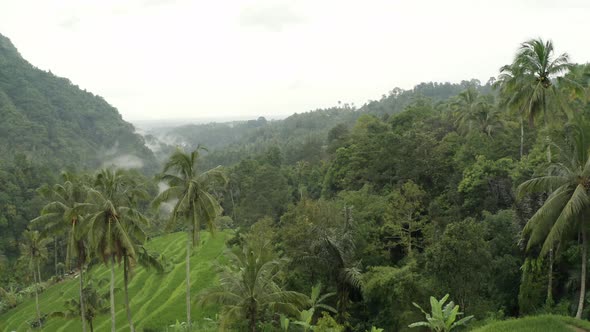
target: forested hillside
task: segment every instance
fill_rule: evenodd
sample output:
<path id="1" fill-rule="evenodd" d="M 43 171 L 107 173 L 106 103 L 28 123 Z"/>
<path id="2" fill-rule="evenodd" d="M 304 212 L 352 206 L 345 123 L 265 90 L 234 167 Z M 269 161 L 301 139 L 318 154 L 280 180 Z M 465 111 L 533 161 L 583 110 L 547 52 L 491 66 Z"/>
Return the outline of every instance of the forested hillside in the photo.
<path id="1" fill-rule="evenodd" d="M 142 137 L 136 134 L 132 125 L 124 121 L 117 110 L 100 97 L 80 89 L 68 80 L 38 69 L 23 59 L 8 38 L 0 35 L 0 252 L 12 258 L 17 257 L 19 237 L 29 221 L 37 216 L 42 205 L 34 191 L 43 184 L 55 182 L 62 170 L 92 170 L 102 166 L 114 165 L 140 168 L 151 175 L 157 170 L 154 155 L 145 145 Z"/>
<path id="2" fill-rule="evenodd" d="M 426 98 L 435 103 L 441 102 L 469 88 L 473 88 L 482 93 L 491 93 L 493 80 L 483 85 L 476 79 L 456 84 L 448 83 L 422 83 L 410 90 L 394 89 L 385 94 L 378 100 L 370 101 L 360 107 L 339 102 L 337 106 L 327 109 L 320 109 L 292 115 L 283 120 L 268 121 L 263 116 L 255 120 L 180 126 L 155 128 L 150 129 L 147 136 L 148 142 L 153 142 L 153 146 L 157 152 L 164 151 L 162 158 L 176 146 L 182 146 L 187 149 L 193 149 L 200 145 L 208 149 L 204 162 L 207 167 L 213 167 L 217 165 L 231 165 L 249 156 L 262 153 L 274 145 L 280 148 L 286 163 L 293 164 L 299 161 L 317 161 L 326 157 L 326 145 L 328 140 L 333 140 L 345 130 L 353 126 L 358 117 L 364 114 L 386 117 L 403 111 L 410 103 L 420 98 Z"/>

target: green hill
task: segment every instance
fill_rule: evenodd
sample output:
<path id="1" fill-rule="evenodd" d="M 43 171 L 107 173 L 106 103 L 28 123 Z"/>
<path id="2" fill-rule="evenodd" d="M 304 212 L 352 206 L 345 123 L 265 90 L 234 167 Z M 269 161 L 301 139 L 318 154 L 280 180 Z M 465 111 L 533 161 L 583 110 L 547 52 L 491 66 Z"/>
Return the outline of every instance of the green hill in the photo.
<path id="1" fill-rule="evenodd" d="M 129 289 L 134 322 L 138 331 L 160 331 L 177 320 L 184 321 L 186 316 L 185 308 L 185 233 L 175 233 L 156 238 L 147 243 L 147 247 L 164 254 L 173 265 L 172 270 L 162 275 L 137 267 Z M 226 234 L 220 232 L 211 237 L 209 233 L 202 233 L 203 246 L 195 249 L 191 262 L 191 270 L 192 294 L 197 294 L 202 290 L 209 287 L 216 282 L 215 263 L 224 250 Z M 65 300 L 78 296 L 78 280 L 74 279 L 65 281 L 49 288 L 39 296 L 41 313 L 47 313 L 63 310 Z M 0 326 L 2 331 L 27 331 L 28 327 L 27 321 L 33 320 L 35 315 L 35 299 L 30 298 L 12 310 L 0 315 Z M 81 331 L 81 321 L 76 319 L 49 318 L 42 331 Z M 122 290 L 116 294 L 117 329 L 123 330 L 127 327 L 127 323 Z M 204 322 L 204 318 L 214 316 L 216 312 L 210 308 L 204 310 L 194 305 L 192 309 L 192 317 L 195 322 L 200 323 Z M 97 317 L 94 323 L 94 331 L 102 331 L 110 328 L 110 316 L 107 314 Z M 104 266 L 97 266 L 91 272 L 92 276 L 100 278 L 109 278 L 109 272 Z M 116 272 L 117 280 L 116 287 L 123 288 L 122 272 L 119 267 Z"/>
<path id="2" fill-rule="evenodd" d="M 140 135 L 136 134 L 133 126 L 123 120 L 117 109 L 110 105 L 101 97 L 81 89 L 67 79 L 39 69 L 23 59 L 9 39 L 0 34 L 0 120 L 0 153 L 5 160 L 17 154 L 22 154 L 60 168 L 68 166 L 87 168 L 100 167 L 106 163 L 130 163 L 148 170 L 155 168 L 155 158 Z"/>
<path id="3" fill-rule="evenodd" d="M 153 154 L 131 124 L 124 121 L 118 111 L 101 97 L 81 89 L 68 80 L 37 68 L 24 59 L 8 38 L 0 34 L 0 253 L 13 261 L 18 255 L 18 244 L 20 237 L 28 222 L 37 216 L 43 203 L 35 195 L 35 189 L 46 183 L 54 183 L 61 170 L 92 170 L 113 165 L 129 168 L 140 168 L 146 174 L 154 173 L 159 167 Z M 7 278 L 0 273 L 0 279 Z"/>
<path id="4" fill-rule="evenodd" d="M 471 332 L 573 332 L 584 332 L 590 331 L 590 322 L 588 321 L 580 320 L 570 317 L 554 315 L 542 315 L 538 316 L 533 316 L 503 321 L 495 322 L 474 330 Z"/>

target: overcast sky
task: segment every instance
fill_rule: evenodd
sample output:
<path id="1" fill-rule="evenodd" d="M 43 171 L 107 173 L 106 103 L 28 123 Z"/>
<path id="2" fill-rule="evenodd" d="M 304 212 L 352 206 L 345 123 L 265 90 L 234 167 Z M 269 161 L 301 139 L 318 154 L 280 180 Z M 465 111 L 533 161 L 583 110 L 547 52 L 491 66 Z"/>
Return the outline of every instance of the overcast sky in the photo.
<path id="1" fill-rule="evenodd" d="M 585 1 L 518 1 L 384 0 L 345 1 L 299 0 L 206 1 L 168 0 L 62 0 L 56 1 L 0 0 L 0 33 L 10 38 L 23 56 L 35 66 L 67 78 L 79 86 L 102 96 L 120 111 L 126 120 L 186 118 L 242 118 L 262 116 L 273 118 L 335 105 L 340 101 L 360 105 L 397 87 L 408 88 L 425 81 L 458 81 L 475 78 L 485 83 L 489 77 L 497 75 L 499 67 L 510 62 L 520 43 L 534 37 L 552 39 L 558 52 L 568 52 L 574 62 L 590 62 L 590 45 L 587 34 L 590 29 L 590 5 Z"/>

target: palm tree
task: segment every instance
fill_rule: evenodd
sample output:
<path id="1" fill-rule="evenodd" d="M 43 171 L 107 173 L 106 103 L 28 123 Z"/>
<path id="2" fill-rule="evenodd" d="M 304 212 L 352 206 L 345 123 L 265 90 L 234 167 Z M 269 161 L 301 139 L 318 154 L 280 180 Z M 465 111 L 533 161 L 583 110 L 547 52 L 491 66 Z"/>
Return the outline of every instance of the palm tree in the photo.
<path id="1" fill-rule="evenodd" d="M 103 282 L 107 282 L 106 279 L 94 280 L 90 278 L 83 289 L 83 296 L 82 300 L 86 303 L 85 311 L 80 311 L 81 307 L 75 298 L 65 301 L 65 311 L 55 312 L 51 313 L 50 317 L 72 318 L 80 316 L 84 316 L 90 327 L 90 331 L 93 332 L 93 319 L 99 314 L 107 313 L 109 310 L 109 292 L 101 293 L 98 292 L 97 288 L 102 286 Z"/>
<path id="2" fill-rule="evenodd" d="M 92 249 L 103 261 L 106 265 L 110 265 L 111 274 L 110 278 L 111 326 L 112 331 L 116 332 L 115 319 L 114 287 L 115 277 L 114 265 L 116 261 L 120 262 L 126 257 L 136 258 L 135 245 L 134 240 L 144 238 L 143 227 L 149 222 L 135 207 L 134 201 L 137 196 L 142 196 L 146 195 L 137 185 L 136 180 L 125 171 L 119 170 L 103 169 L 96 175 L 95 188 L 88 188 L 88 202 L 85 207 L 92 212 L 88 218 L 89 236 Z M 126 302 L 130 329 L 134 330 L 129 307 Z"/>
<path id="3" fill-rule="evenodd" d="M 280 312 L 293 315 L 297 314 L 299 308 L 305 305 L 308 301 L 305 295 L 297 292 L 283 290 L 277 283 L 277 278 L 285 259 L 277 259 L 271 249 L 271 244 L 268 242 L 261 245 L 257 243 L 253 250 L 247 243 L 243 248 L 234 247 L 227 251 L 226 255 L 231 263 L 224 266 L 220 274 L 220 285 L 206 291 L 199 296 L 199 304 L 204 305 L 213 303 L 223 305 L 221 326 L 222 330 L 230 322 L 235 322 L 245 318 L 248 322 L 248 330 L 252 332 L 256 331 L 256 325 L 260 312 L 267 308 L 274 312 Z"/>
<path id="4" fill-rule="evenodd" d="M 563 239 L 574 230 L 581 235 L 582 244 L 581 248 L 582 258 L 580 293 L 576 317 L 581 318 L 586 288 L 587 250 L 587 227 L 586 220 L 590 212 L 590 198 L 587 193 L 590 188 L 590 124 L 580 122 L 567 126 L 569 146 L 559 147 L 560 153 L 558 160 L 550 165 L 545 176 L 538 177 L 527 181 L 519 186 L 519 197 L 532 192 L 549 192 L 549 196 L 543 205 L 528 221 L 523 231 L 523 235 L 528 236 L 527 250 L 542 243 L 540 254 L 542 256 L 548 253 Z"/>
<path id="5" fill-rule="evenodd" d="M 565 53 L 555 57 L 553 43 L 539 38 L 526 41 L 522 44 L 515 57 L 512 64 L 501 67 L 500 74 L 495 86 L 500 88 L 500 91 L 504 98 L 503 104 L 520 114 L 521 122 L 521 158 L 524 151 L 524 126 L 523 119 L 528 118 L 530 127 L 534 127 L 534 120 L 542 113 L 547 124 L 547 113 L 549 106 L 568 113 L 569 109 L 564 96 L 558 86 L 569 86 L 576 94 L 583 93 L 583 88 L 577 83 L 563 76 L 574 66 L 569 61 L 569 55 Z"/>
<path id="6" fill-rule="evenodd" d="M 478 106 L 479 100 L 479 93 L 475 88 L 471 87 L 470 88 L 460 93 L 454 99 L 450 104 L 450 107 L 453 112 L 456 119 L 456 124 L 460 127 L 467 127 L 467 130 L 471 130 L 472 124 L 472 119 L 474 114 L 476 114 L 476 110 Z"/>
<path id="7" fill-rule="evenodd" d="M 40 194 L 50 201 L 49 203 L 44 206 L 39 217 L 32 220 L 33 224 L 41 228 L 47 233 L 52 234 L 67 233 L 66 260 L 66 267 L 69 271 L 72 258 L 77 258 L 77 265 L 79 272 L 79 298 L 80 312 L 85 312 L 84 303 L 82 295 L 83 287 L 83 271 L 87 258 L 86 230 L 82 223 L 83 217 L 81 209 L 86 198 L 86 192 L 80 180 L 76 178 L 73 174 L 63 171 L 62 176 L 64 181 L 63 184 L 57 184 L 52 187 L 46 186 L 42 187 L 38 190 Z M 83 332 L 86 332 L 86 324 L 84 315 L 81 315 Z"/>
<path id="8" fill-rule="evenodd" d="M 311 245 L 311 255 L 307 258 L 316 259 L 321 266 L 326 266 L 330 275 L 336 284 L 337 308 L 338 313 L 337 318 L 340 323 L 344 322 L 351 291 L 360 289 L 362 285 L 362 278 L 360 261 L 356 259 L 356 247 L 353 236 L 354 236 L 352 213 L 351 208 L 345 206 L 344 211 L 344 221 L 341 228 L 332 228 L 324 229 L 320 226 L 316 230 L 317 237 Z"/>
<path id="9" fill-rule="evenodd" d="M 41 317 L 40 313 L 38 295 L 38 290 L 41 281 L 40 266 L 40 262 L 48 258 L 48 254 L 47 245 L 53 240 L 50 238 L 43 238 L 38 231 L 33 231 L 25 230 L 23 233 L 23 242 L 20 243 L 20 247 L 22 258 L 28 260 L 28 264 L 33 276 L 34 283 L 36 283 L 35 288 L 35 295 L 36 311 L 38 326 L 42 325 Z"/>
<path id="10" fill-rule="evenodd" d="M 203 173 L 199 173 L 197 163 L 200 147 L 188 154 L 179 149 L 172 154 L 158 179 L 168 184 L 169 188 L 159 194 L 152 203 L 154 207 L 158 207 L 165 202 L 177 200 L 172 211 L 168 227 L 172 227 L 181 219 L 186 225 L 187 236 L 186 259 L 186 298 L 188 331 L 190 331 L 192 326 L 191 322 L 190 275 L 190 259 L 193 247 L 199 243 L 199 232 L 203 223 L 212 231 L 215 219 L 221 214 L 222 209 L 217 200 L 210 192 L 216 181 L 226 182 L 225 176 L 219 167 L 215 168 Z"/>
<path id="11" fill-rule="evenodd" d="M 134 331 L 134 328 L 131 315 L 128 286 L 133 270 L 133 267 L 138 263 L 143 267 L 147 269 L 154 269 L 158 272 L 164 272 L 165 268 L 162 257 L 156 253 L 150 252 L 142 245 L 136 244 L 135 249 L 135 257 L 129 254 L 129 252 L 124 247 L 123 252 L 124 292 L 127 315 L 127 317 L 131 331 Z M 140 230 L 139 234 L 145 238 L 144 232 Z M 140 241 L 135 239 L 134 243 L 138 243 Z"/>

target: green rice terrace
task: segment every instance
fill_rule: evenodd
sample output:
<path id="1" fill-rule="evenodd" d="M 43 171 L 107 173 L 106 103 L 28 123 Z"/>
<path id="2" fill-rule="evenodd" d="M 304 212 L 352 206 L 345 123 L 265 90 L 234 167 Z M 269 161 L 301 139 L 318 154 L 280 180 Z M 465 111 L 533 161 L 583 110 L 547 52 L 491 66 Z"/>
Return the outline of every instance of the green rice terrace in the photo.
<path id="1" fill-rule="evenodd" d="M 590 322 L 569 317 L 556 315 L 541 315 L 537 316 L 533 316 L 516 319 L 511 319 L 503 321 L 494 322 L 473 330 L 473 332 L 549 332 L 583 332 L 590 331 Z"/>
<path id="2" fill-rule="evenodd" d="M 147 271 L 138 265 L 134 270 L 134 274 L 129 287 L 134 324 L 139 331 L 162 331 L 178 320 L 183 321 L 186 316 L 185 307 L 185 267 L 186 233 L 180 232 L 166 235 L 152 239 L 147 243 L 147 247 L 165 255 L 171 266 L 166 274 Z M 202 245 L 194 250 L 191 260 L 191 275 L 192 291 L 194 295 L 216 283 L 215 264 L 225 248 L 226 233 L 218 232 L 213 237 L 208 233 L 202 233 Z M 78 296 L 78 279 L 70 279 L 50 287 L 39 295 L 40 309 L 45 314 L 64 309 L 64 301 Z M 33 297 L 0 316 L 0 331 L 26 331 L 30 328 L 27 322 L 35 320 L 35 301 Z M 122 266 L 118 266 L 116 272 L 116 286 L 119 290 L 116 294 L 116 327 L 121 330 L 128 329 L 124 303 Z M 81 331 L 81 322 L 78 318 L 67 319 L 52 316 L 44 325 L 43 331 Z M 201 331 L 210 330 L 215 331 L 214 326 L 207 327 L 208 321 L 205 319 L 216 315 L 215 308 L 202 308 L 192 305 L 192 317 Z M 94 331 L 108 330 L 110 324 L 110 315 L 106 313 L 95 318 Z M 109 278 L 109 270 L 100 264 L 92 269 L 91 274 L 93 278 Z M 108 283 L 101 287 L 107 292 Z"/>

